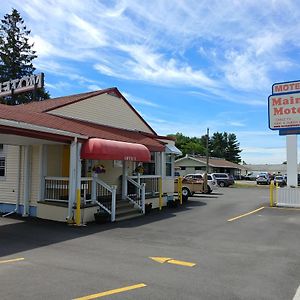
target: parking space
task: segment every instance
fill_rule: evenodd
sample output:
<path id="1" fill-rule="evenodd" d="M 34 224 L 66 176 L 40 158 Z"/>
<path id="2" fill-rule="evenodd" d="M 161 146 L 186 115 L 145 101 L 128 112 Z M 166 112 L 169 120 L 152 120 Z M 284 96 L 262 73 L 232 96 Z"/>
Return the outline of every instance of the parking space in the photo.
<path id="1" fill-rule="evenodd" d="M 144 217 L 112 224 L 98 225 L 92 224 L 84 228 L 69 227 L 53 222 L 7 218 L 0 218 L 0 261 L 6 261 L 0 265 L 1 299 L 96 299 L 100 298 L 115 299 L 194 299 L 293 299 L 300 282 L 300 256 L 299 249 L 300 227 L 300 211 L 289 209 L 273 209 L 268 207 L 268 189 L 254 188 L 232 188 L 219 188 L 216 194 L 194 196 L 182 207 L 165 209 L 161 212 L 155 211 Z M 183 263 L 194 264 L 189 267 Z"/>

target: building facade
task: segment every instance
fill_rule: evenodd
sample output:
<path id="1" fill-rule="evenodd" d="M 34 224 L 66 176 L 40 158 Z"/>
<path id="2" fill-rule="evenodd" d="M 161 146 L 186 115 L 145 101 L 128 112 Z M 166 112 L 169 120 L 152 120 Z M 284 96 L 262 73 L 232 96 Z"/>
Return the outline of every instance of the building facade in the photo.
<path id="1" fill-rule="evenodd" d="M 80 94 L 15 106 L 0 105 L 0 212 L 5 215 L 13 213 L 53 220 L 73 222 L 77 213 L 82 224 L 94 220 L 94 215 L 98 210 L 108 213 L 112 221 L 118 220 L 119 203 L 127 202 L 139 213 L 145 213 L 145 206 L 151 202 L 153 208 L 163 205 L 174 197 L 174 165 L 175 155 L 180 153 L 171 139 L 158 135 L 129 103 L 116 87 L 103 90 Z"/>

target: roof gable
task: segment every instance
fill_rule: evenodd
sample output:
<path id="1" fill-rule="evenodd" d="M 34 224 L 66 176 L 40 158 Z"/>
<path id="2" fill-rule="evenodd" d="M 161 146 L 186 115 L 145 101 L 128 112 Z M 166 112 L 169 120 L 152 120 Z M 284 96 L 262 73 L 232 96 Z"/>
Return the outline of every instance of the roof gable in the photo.
<path id="1" fill-rule="evenodd" d="M 73 119 L 86 121 L 92 123 L 130 130 L 137 130 L 152 134 L 157 134 L 150 126 L 139 114 L 119 91 L 116 87 L 102 90 L 51 99 L 38 102 L 31 102 L 31 103 L 17 106 L 19 109 L 34 112 L 44 112 L 50 114 Z"/>

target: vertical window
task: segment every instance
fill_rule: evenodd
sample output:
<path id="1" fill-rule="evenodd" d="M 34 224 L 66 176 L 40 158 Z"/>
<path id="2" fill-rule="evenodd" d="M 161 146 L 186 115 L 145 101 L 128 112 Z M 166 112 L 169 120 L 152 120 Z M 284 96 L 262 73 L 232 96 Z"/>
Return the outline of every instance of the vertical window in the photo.
<path id="1" fill-rule="evenodd" d="M 4 157 L 0 157 L 0 177 L 4 177 L 5 175 L 5 159 Z"/>
<path id="2" fill-rule="evenodd" d="M 172 176 L 172 154 L 166 154 L 166 176 Z"/>

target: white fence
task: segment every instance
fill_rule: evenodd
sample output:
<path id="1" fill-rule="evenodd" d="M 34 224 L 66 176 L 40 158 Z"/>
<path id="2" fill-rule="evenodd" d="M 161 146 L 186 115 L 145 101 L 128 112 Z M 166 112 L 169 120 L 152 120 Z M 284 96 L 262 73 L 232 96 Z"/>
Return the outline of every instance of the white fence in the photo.
<path id="1" fill-rule="evenodd" d="M 285 187 L 283 188 L 276 188 L 275 191 L 275 198 L 276 206 L 287 207 L 300 207 L 300 188 L 294 187 Z"/>

